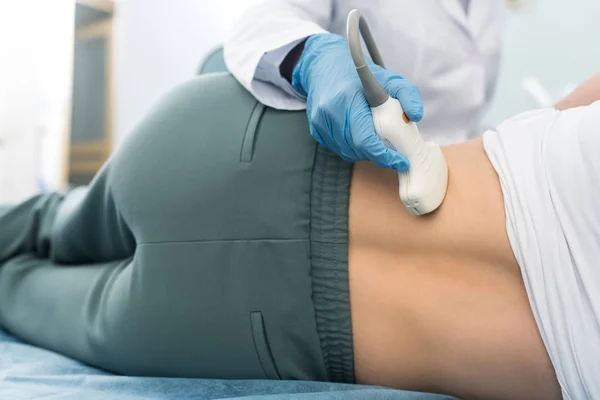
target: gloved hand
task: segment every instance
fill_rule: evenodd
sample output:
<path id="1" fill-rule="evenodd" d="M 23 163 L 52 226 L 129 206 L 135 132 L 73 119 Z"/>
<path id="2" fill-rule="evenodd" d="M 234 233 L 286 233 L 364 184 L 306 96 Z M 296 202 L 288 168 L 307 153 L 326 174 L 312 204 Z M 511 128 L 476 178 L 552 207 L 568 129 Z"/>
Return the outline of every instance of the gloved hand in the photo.
<path id="1" fill-rule="evenodd" d="M 399 152 L 388 148 L 375 132 L 370 108 L 365 98 L 363 89 L 350 54 L 348 42 L 343 38 L 330 32 L 311 36 L 307 40 L 303 51 L 292 73 L 292 85 L 298 92 L 307 97 L 307 110 L 311 134 L 319 143 L 337 153 L 343 160 L 350 161 L 369 160 L 381 167 L 394 169 L 399 172 L 405 171 L 410 167 L 407 158 Z M 417 122 L 421 120 L 423 113 L 423 106 L 419 90 L 415 85 L 400 76 L 378 66 L 368 59 L 369 66 L 375 77 L 391 97 L 398 99 L 404 111 L 410 120 Z"/>

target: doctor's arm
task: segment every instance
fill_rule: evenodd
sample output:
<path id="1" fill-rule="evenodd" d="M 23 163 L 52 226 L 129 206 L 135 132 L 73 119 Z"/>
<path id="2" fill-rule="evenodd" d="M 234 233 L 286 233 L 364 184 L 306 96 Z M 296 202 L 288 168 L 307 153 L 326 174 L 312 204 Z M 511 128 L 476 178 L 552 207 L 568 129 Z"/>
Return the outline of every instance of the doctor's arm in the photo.
<path id="1" fill-rule="evenodd" d="M 595 75 L 588 79 L 562 100 L 555 105 L 554 108 L 561 110 L 588 105 L 600 100 L 600 73 L 596 73 Z"/>
<path id="2" fill-rule="evenodd" d="M 281 75 L 295 55 L 299 56 L 302 51 L 300 44 L 309 36 L 324 32 L 331 19 L 333 0 L 267 0 L 247 10 L 235 24 L 225 43 L 224 50 L 225 61 L 229 70 L 257 99 L 268 106 L 280 109 L 297 110 L 306 108 L 305 101 L 290 84 L 290 79 Z M 290 52 L 292 57 L 287 57 Z"/>
<path id="3" fill-rule="evenodd" d="M 331 1 L 313 0 L 271 0 L 249 10 L 244 16 L 225 47 L 225 59 L 230 70 L 243 85 L 262 103 L 274 108 L 291 110 L 306 108 L 311 136 L 322 145 L 333 151 L 346 161 L 350 162 L 368 160 L 383 168 L 389 168 L 402 172 L 409 168 L 409 161 L 403 154 L 387 146 L 376 134 L 371 112 L 350 53 L 347 40 L 338 35 L 324 31 L 323 27 L 329 25 L 335 2 Z M 407 118 L 418 123 L 422 117 L 423 107 L 420 92 L 416 86 L 402 77 L 375 64 L 366 59 L 375 78 L 389 96 L 399 101 Z"/>

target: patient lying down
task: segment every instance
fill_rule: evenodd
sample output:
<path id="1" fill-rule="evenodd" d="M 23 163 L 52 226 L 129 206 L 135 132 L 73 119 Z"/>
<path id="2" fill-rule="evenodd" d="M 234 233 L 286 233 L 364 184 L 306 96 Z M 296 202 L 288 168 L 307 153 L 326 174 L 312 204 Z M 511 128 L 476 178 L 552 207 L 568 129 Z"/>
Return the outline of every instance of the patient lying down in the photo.
<path id="1" fill-rule="evenodd" d="M 154 171 L 149 185 L 143 178 L 150 132 L 140 146 L 124 145 L 87 190 L 66 195 L 45 195 L 0 213 L 0 324 L 25 339 L 109 370 L 127 374 L 232 378 L 329 379 L 448 394 L 468 399 L 518 399 L 599 398 L 600 327 L 599 214 L 595 205 L 599 196 L 600 102 L 600 76 L 596 76 L 556 108 L 516 116 L 480 139 L 443 148 L 451 172 L 447 196 L 439 211 L 425 217 L 410 216 L 398 199 L 396 174 L 364 162 L 353 165 L 347 215 L 330 217 L 323 229 L 337 224 L 347 237 L 347 289 L 337 287 L 344 281 L 344 270 L 323 275 L 316 259 L 344 260 L 346 256 L 314 250 L 328 241 L 325 234 L 316 239 L 314 210 L 320 207 L 315 195 L 317 165 L 297 167 L 313 182 L 310 194 L 295 196 L 298 203 L 307 203 L 290 222 L 277 212 L 277 202 L 269 202 L 270 178 L 257 178 L 251 182 L 262 187 L 260 201 L 247 186 L 254 168 L 266 159 L 261 174 L 278 173 L 280 189 L 297 178 L 293 152 L 286 160 L 274 158 L 258 136 L 253 157 L 239 163 L 239 148 L 231 152 L 234 162 L 219 154 L 203 171 L 194 164 L 211 158 L 210 147 L 187 152 L 190 145 L 160 149 L 180 172 L 204 174 L 186 181 L 176 196 L 160 196 L 163 186 L 173 191 L 179 177 Z M 240 195 L 232 199 L 209 176 L 231 169 L 229 180 Z M 297 239 L 293 234 L 311 219 L 311 241 Z M 249 204 L 261 219 L 257 223 L 251 213 L 236 214 L 236 208 Z M 349 301 L 350 318 L 331 314 Z M 225 236 L 230 213 L 236 237 Z M 337 321 L 330 332 L 323 328 L 330 317 Z M 214 215 L 224 210 L 220 224 L 211 224 Z M 351 336 L 339 334 L 347 322 Z M 342 349 L 349 336 L 349 357 Z M 289 231 L 283 240 L 271 237 Z M 263 212 L 272 212 L 272 218 L 263 218 Z M 314 160 L 313 152 L 301 160 Z M 332 303 L 319 303 L 319 295 Z M 316 287 L 325 283 L 325 294 Z"/>

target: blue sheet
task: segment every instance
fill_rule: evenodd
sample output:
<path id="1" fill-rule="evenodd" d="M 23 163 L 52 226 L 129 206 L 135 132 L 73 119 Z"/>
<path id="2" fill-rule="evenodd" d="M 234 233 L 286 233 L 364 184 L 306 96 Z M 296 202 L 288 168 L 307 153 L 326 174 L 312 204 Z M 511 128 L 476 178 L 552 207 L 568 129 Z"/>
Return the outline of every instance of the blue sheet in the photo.
<path id="1" fill-rule="evenodd" d="M 270 400 L 278 399 L 289 400 L 322 400 L 337 399 L 360 400 L 449 400 L 449 397 L 407 392 L 375 387 L 309 382 L 271 381 L 233 381 L 132 377 L 117 376 L 90 367 L 52 352 L 22 343 L 0 329 L 0 400 L 32 400 L 36 399 L 53 400 L 123 400 L 164 399 L 189 400 L 219 399 Z"/>

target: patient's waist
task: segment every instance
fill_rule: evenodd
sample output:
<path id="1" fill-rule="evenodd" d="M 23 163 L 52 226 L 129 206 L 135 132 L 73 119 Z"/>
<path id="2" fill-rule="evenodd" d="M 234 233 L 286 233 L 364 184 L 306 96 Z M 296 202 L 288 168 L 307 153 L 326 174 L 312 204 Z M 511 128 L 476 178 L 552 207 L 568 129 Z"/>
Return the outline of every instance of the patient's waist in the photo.
<path id="1" fill-rule="evenodd" d="M 553 373 L 530 310 L 520 273 L 506 236 L 504 206 L 498 178 L 482 148 L 481 141 L 476 141 L 443 149 L 450 168 L 450 183 L 447 196 L 439 211 L 427 217 L 412 217 L 403 207 L 398 197 L 395 173 L 381 170 L 369 165 L 356 164 L 353 175 L 350 202 L 350 245 L 349 254 L 350 290 L 357 379 L 361 382 L 448 393 L 463 397 L 473 397 L 474 393 L 466 391 L 477 378 L 486 383 L 479 386 L 486 392 L 478 393 L 477 397 L 492 398 L 498 388 L 493 383 L 501 376 L 514 382 L 513 393 L 524 393 L 553 379 Z M 453 382 L 442 388 L 418 385 L 424 382 Z"/>

